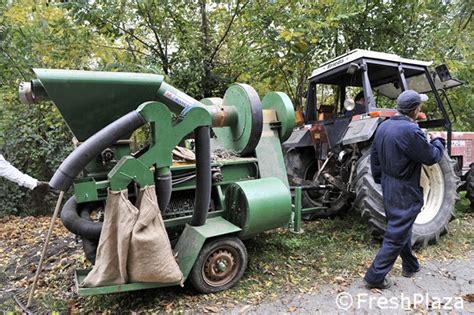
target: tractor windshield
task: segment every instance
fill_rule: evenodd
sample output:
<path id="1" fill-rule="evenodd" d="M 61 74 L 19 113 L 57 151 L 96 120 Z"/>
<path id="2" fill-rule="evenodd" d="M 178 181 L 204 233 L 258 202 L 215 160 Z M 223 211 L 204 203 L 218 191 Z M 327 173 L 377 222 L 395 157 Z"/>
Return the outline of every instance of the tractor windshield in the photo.
<path id="1" fill-rule="evenodd" d="M 407 83 L 409 88 L 424 94 L 432 92 L 431 87 L 427 79 L 425 74 L 421 74 L 411 77 L 407 78 Z M 396 99 L 401 92 L 400 87 L 397 80 L 396 82 L 392 82 L 381 85 L 374 88 L 379 94 L 392 99 Z M 438 76 L 434 76 L 434 82 L 437 90 L 446 89 L 458 86 L 462 84 L 461 82 L 455 79 L 451 79 L 442 83 Z"/>

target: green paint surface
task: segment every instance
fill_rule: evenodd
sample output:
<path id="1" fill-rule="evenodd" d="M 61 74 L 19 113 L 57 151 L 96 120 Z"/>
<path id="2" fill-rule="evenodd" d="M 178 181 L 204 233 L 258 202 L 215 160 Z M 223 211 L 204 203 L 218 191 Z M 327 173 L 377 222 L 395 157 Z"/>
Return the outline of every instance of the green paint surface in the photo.
<path id="1" fill-rule="evenodd" d="M 293 131 L 295 123 L 295 113 L 293 104 L 291 100 L 288 95 L 282 92 L 270 92 L 262 99 L 262 105 L 263 109 L 272 109 L 276 111 L 277 118 L 280 124 L 279 132 L 281 141 L 282 142 L 286 141 L 289 137 Z"/>
<path id="2" fill-rule="evenodd" d="M 87 71 L 46 69 L 34 69 L 35 74 L 47 92 L 48 96 L 54 103 L 78 141 L 84 141 L 98 131 L 114 121 L 137 108 L 142 102 L 155 100 L 163 79 L 161 75 L 137 73 Z"/>

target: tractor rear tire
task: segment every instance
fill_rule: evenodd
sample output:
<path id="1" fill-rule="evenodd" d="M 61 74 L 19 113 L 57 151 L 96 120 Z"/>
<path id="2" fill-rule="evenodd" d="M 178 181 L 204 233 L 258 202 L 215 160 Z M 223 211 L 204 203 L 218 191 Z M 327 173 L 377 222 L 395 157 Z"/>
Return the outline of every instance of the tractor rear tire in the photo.
<path id="1" fill-rule="evenodd" d="M 448 232 L 448 222 L 453 218 L 455 209 L 455 204 L 459 197 L 457 193 L 457 188 L 459 183 L 459 179 L 455 174 L 453 166 L 454 163 L 445 152 L 444 156 L 440 162 L 432 166 L 423 166 L 421 185 L 424 189 L 424 196 L 425 204 L 417 218 L 413 226 L 412 237 L 412 243 L 414 247 L 424 247 L 438 242 L 440 236 Z M 360 212 L 362 217 L 368 221 L 374 235 L 382 237 L 386 229 L 386 220 L 381 185 L 375 183 L 370 168 L 370 151 L 368 149 L 358 161 L 356 171 L 355 189 L 356 197 L 354 204 L 355 209 Z"/>
<path id="2" fill-rule="evenodd" d="M 306 181 L 312 181 L 314 176 L 317 171 L 317 162 L 313 148 L 302 148 L 298 149 L 294 148 L 286 152 L 285 157 L 285 161 L 290 185 L 295 186 L 299 186 Z M 331 201 L 328 208 L 309 214 L 303 216 L 303 219 L 309 221 L 321 218 L 332 218 L 345 212 L 350 209 L 353 198 L 352 194 L 346 193 L 341 193 L 341 195 L 335 199 Z M 323 206 L 319 196 L 309 191 L 302 191 L 302 208 L 319 207 Z"/>
<path id="3" fill-rule="evenodd" d="M 470 202 L 471 209 L 474 209 L 474 164 L 473 162 L 470 166 L 470 169 L 466 175 L 466 197 Z"/>

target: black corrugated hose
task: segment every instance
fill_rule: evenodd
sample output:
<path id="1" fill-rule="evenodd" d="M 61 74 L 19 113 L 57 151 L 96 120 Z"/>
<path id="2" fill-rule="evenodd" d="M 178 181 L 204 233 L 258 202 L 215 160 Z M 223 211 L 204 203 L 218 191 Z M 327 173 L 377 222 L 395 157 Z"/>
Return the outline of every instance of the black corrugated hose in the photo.
<path id="1" fill-rule="evenodd" d="M 194 132 L 195 136 L 196 152 L 196 180 L 195 203 L 193 214 L 190 225 L 195 226 L 201 226 L 205 224 L 207 217 L 210 203 L 212 183 L 211 168 L 210 132 L 210 126 L 197 127 Z"/>

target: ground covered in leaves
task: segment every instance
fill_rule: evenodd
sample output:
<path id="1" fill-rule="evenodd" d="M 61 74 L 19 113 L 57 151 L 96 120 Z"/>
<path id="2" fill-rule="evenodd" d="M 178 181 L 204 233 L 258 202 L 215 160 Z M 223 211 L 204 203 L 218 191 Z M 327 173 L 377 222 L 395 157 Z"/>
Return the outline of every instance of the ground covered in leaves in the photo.
<path id="1" fill-rule="evenodd" d="M 245 312 L 245 305 L 254 305 L 277 298 L 283 294 L 315 292 L 324 283 L 346 284 L 363 275 L 380 245 L 367 230 L 366 225 L 356 213 L 352 212 L 342 217 L 311 222 L 303 224 L 304 234 L 294 234 L 284 229 L 266 233 L 246 242 L 249 255 L 249 266 L 242 280 L 232 289 L 216 294 L 203 295 L 195 293 L 188 283 L 184 288 L 176 287 L 148 290 L 119 294 L 88 297 L 78 297 L 74 290 L 74 269 L 88 267 L 82 252 L 81 243 L 57 221 L 44 267 L 35 298 L 35 310 L 52 311 L 156 311 L 179 312 L 192 309 L 204 312 L 217 312 L 241 306 Z M 49 223 L 50 217 L 28 217 L 22 218 L 10 216 L 0 219 L 0 311 L 16 309 L 12 297 L 15 292 L 25 299 L 28 287 L 32 282 Z M 474 213 L 470 212 L 466 198 L 458 206 L 458 216 L 451 222 L 449 235 L 442 237 L 440 243 L 417 252 L 420 261 L 429 260 L 444 260 L 463 257 L 474 251 Z M 395 272 L 400 272 L 400 265 L 396 264 Z"/>

